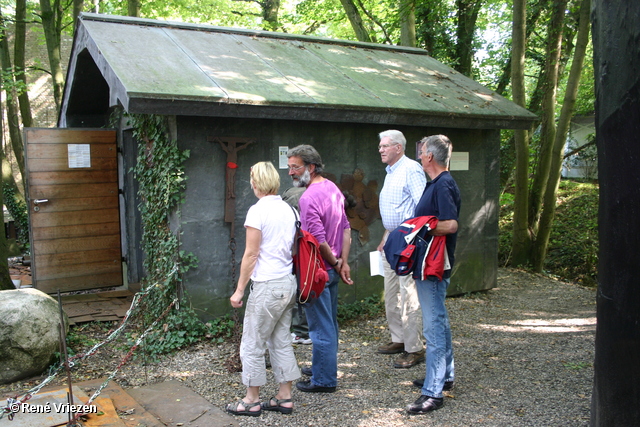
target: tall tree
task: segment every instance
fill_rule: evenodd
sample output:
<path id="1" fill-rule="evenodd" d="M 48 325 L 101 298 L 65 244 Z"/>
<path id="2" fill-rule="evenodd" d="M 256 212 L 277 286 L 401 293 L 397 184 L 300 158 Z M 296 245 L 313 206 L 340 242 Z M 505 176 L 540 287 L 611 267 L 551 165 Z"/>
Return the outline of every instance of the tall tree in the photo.
<path id="1" fill-rule="evenodd" d="M 278 13 L 279 15 L 280 0 L 237 0 L 242 2 L 251 3 L 257 3 L 261 7 L 262 27 L 263 30 L 272 31 L 277 31 L 280 27 Z"/>
<path id="2" fill-rule="evenodd" d="M 556 131 L 555 119 L 556 97 L 559 75 L 564 18 L 568 0 L 554 0 L 554 6 L 552 10 L 547 32 L 545 59 L 545 66 L 538 84 L 543 87 L 540 140 L 541 147 L 537 166 L 530 189 L 527 218 L 528 227 L 526 230 L 519 225 L 514 231 L 512 248 L 513 266 L 532 265 L 532 255 L 531 250 L 538 231 L 543 195 L 548 182 L 551 163 L 552 149 Z M 525 174 L 521 170 L 515 174 Z M 523 168 L 519 162 L 516 167 Z M 527 244 L 522 243 L 529 240 Z"/>
<path id="3" fill-rule="evenodd" d="M 515 201 L 513 223 L 512 253 L 514 257 L 513 262 L 518 265 L 526 263 L 531 240 L 528 231 L 528 171 L 529 151 L 528 134 L 527 130 L 521 129 L 514 131 L 514 139 L 516 155 Z M 513 101 L 524 108 L 526 101 L 524 71 L 527 28 L 526 23 L 526 0 L 513 0 L 513 7 L 511 71 Z"/>
<path id="4" fill-rule="evenodd" d="M 21 118 L 24 127 L 31 127 L 33 122 L 27 82 L 25 57 L 26 43 L 26 0 L 16 0 L 15 19 L 14 50 L 14 62 L 15 78 L 20 84 L 21 88 L 18 93 L 18 98 Z"/>
<path id="5" fill-rule="evenodd" d="M 22 177 L 25 177 L 25 171 L 24 154 L 17 103 L 18 97 L 10 55 L 10 50 L 5 27 L 5 19 L 0 9 L 0 62 L 2 69 L 2 75 L 3 85 L 6 95 L 7 118 L 11 145 Z"/>
<path id="6" fill-rule="evenodd" d="M 61 35 L 63 28 L 64 11 L 60 0 L 54 0 L 53 4 L 48 0 L 40 0 L 41 14 L 40 16 L 44 32 L 46 43 L 52 81 L 52 88 L 57 111 L 59 111 L 64 87 L 64 77 L 61 65 Z"/>
<path id="7" fill-rule="evenodd" d="M 263 25 L 264 29 L 272 31 L 276 31 L 280 27 L 278 19 L 278 14 L 280 6 L 280 0 L 265 0 L 258 2 L 263 10 Z"/>
<path id="8" fill-rule="evenodd" d="M 422 0 L 416 4 L 416 30 L 417 46 L 424 48 L 430 55 L 444 63 L 452 65 L 456 62 L 454 58 L 455 45 L 455 41 L 452 35 L 455 31 L 453 22 L 451 19 L 451 11 L 447 9 L 445 3 L 439 0 Z"/>
<path id="9" fill-rule="evenodd" d="M 402 46 L 415 47 L 416 45 L 416 29 L 415 0 L 401 0 L 399 10 L 401 30 L 401 39 L 400 43 Z"/>
<path id="10" fill-rule="evenodd" d="M 532 256 L 534 271 L 543 271 L 543 264 L 545 260 L 555 212 L 558 188 L 560 180 L 563 161 L 564 157 L 563 153 L 571 120 L 576 102 L 581 73 L 589 41 L 590 16 L 591 0 L 582 0 L 580 7 L 579 20 L 579 26 L 577 42 L 568 79 L 563 102 L 555 133 L 555 138 L 552 149 L 548 183 L 545 190 L 543 202 L 543 207 Z"/>
<path id="11" fill-rule="evenodd" d="M 140 17 L 141 4 L 141 0 L 128 0 L 128 16 L 136 17 Z"/>
<path id="12" fill-rule="evenodd" d="M 358 41 L 366 42 L 370 42 L 372 41 L 368 31 L 364 25 L 362 18 L 358 9 L 353 0 L 340 0 L 355 33 Z"/>
<path id="13" fill-rule="evenodd" d="M 72 16 L 73 22 L 74 34 L 76 27 L 78 18 L 84 7 L 84 0 L 73 0 L 73 14 Z"/>
<path id="14" fill-rule="evenodd" d="M 6 236 L 4 229 L 0 231 L 0 290 L 15 289 L 12 282 L 8 266 L 8 253 L 9 251 Z M 0 159 L 4 165 L 5 159 L 4 151 L 2 149 L 3 145 L 3 133 L 0 131 Z M 0 104 L 0 129 L 3 129 L 2 123 L 4 114 L 1 102 Z M 0 191 L 0 206 L 3 206 L 4 202 L 3 191 Z"/>
<path id="15" fill-rule="evenodd" d="M 455 52 L 457 60 L 455 69 L 466 76 L 471 76 L 473 60 L 475 52 L 474 47 L 474 39 L 479 10 L 483 4 L 484 0 L 456 0 L 457 12 L 457 40 Z"/>
<path id="16" fill-rule="evenodd" d="M 565 14 L 568 0 L 554 0 L 551 17 L 547 30 L 547 37 L 545 57 L 545 67 L 542 75 L 543 91 L 540 138 L 541 147 L 537 166 L 531 187 L 529 211 L 529 226 L 535 235 L 538 231 L 539 217 L 542 207 L 542 201 L 549 177 L 552 149 L 556 131 L 555 116 L 562 42 Z"/>

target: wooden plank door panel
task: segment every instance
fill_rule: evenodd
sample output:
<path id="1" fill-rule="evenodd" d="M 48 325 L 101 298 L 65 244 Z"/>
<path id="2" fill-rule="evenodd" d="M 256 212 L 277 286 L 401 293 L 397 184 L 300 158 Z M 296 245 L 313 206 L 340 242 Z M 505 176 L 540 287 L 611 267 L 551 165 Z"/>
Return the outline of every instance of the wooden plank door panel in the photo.
<path id="1" fill-rule="evenodd" d="M 46 129 L 26 128 L 25 133 L 27 180 L 27 189 L 30 213 L 32 264 L 32 274 L 35 287 L 47 293 L 94 289 L 123 285 L 122 274 L 116 135 L 114 130 L 58 129 Z M 69 144 L 81 144 L 81 150 Z M 82 153 L 81 160 L 75 160 L 78 153 Z"/>

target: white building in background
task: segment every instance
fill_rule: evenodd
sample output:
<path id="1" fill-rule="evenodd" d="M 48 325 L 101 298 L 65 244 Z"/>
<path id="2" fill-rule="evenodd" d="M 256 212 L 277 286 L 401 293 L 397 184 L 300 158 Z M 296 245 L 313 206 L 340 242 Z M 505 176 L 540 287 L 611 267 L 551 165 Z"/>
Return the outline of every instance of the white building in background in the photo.
<path id="1" fill-rule="evenodd" d="M 563 161 L 562 178 L 576 178 L 597 179 L 597 152 L 595 144 L 586 148 L 578 153 L 567 158 Z M 572 119 L 565 147 L 565 155 L 582 146 L 592 141 L 595 136 L 595 118 L 592 114 L 588 116 L 577 116 Z"/>

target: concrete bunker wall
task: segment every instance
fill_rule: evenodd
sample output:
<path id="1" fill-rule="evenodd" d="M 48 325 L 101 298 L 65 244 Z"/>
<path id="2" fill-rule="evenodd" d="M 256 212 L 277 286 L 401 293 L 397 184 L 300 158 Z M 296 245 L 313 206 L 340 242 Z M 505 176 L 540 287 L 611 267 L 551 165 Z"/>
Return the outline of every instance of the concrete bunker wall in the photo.
<path id="1" fill-rule="evenodd" d="M 391 128 L 402 130 L 407 138 L 407 155 L 415 159 L 416 142 L 424 136 L 439 133 L 448 134 L 454 145 L 454 152 L 468 153 L 468 169 L 451 171 L 462 192 L 462 209 L 455 270 L 449 295 L 491 288 L 495 286 L 497 271 L 499 189 L 498 176 L 499 131 L 416 127 L 384 125 L 228 118 L 177 117 L 177 137 L 180 148 L 192 150 L 186 165 L 187 185 L 184 203 L 177 214 L 173 224 L 180 233 L 182 249 L 195 254 L 198 259 L 198 267 L 187 273 L 184 279 L 186 289 L 195 308 L 204 320 L 230 312 L 228 299 L 236 285 L 232 279 L 231 224 L 224 221 L 225 179 L 226 154 L 218 143 L 210 141 L 212 137 L 252 138 L 256 141 L 238 153 L 238 166 L 235 177 L 236 204 L 235 225 L 235 279 L 237 279 L 244 246 L 245 231 L 243 225 L 247 209 L 257 201 L 249 185 L 249 167 L 260 161 L 271 160 L 280 172 L 281 182 L 280 194 L 292 185 L 286 169 L 279 169 L 279 147 L 293 147 L 299 144 L 311 144 L 320 152 L 325 166 L 325 171 L 341 188 L 358 193 L 358 188 L 374 189 L 376 198 L 383 184 L 386 173 L 377 149 L 378 132 Z M 361 208 L 359 218 L 353 219 L 352 244 L 350 263 L 355 286 L 340 285 L 340 296 L 346 302 L 352 302 L 374 294 L 382 295 L 383 277 L 369 275 L 369 252 L 376 250 L 384 229 L 375 209 Z M 353 176 L 357 168 L 362 172 Z"/>

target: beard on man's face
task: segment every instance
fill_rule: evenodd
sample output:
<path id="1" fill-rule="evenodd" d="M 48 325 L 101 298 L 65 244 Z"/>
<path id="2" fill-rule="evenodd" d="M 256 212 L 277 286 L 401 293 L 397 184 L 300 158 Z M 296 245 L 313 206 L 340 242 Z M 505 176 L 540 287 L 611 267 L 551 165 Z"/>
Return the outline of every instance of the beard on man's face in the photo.
<path id="1" fill-rule="evenodd" d="M 306 187 L 309 185 L 311 178 L 309 170 L 305 167 L 305 170 L 303 174 L 298 176 L 294 175 L 292 175 L 293 182 L 293 186 L 296 187 Z"/>

